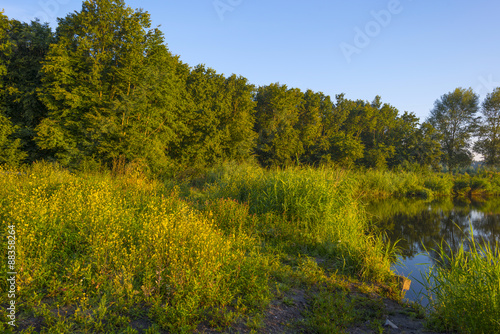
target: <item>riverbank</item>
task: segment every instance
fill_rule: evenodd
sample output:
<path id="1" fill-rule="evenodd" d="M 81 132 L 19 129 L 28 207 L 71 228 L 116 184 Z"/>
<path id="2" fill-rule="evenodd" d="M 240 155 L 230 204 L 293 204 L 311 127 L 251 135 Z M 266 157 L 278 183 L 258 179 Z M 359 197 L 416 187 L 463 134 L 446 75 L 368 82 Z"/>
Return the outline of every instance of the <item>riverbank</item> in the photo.
<path id="1" fill-rule="evenodd" d="M 397 197 L 414 197 L 427 199 L 435 197 L 450 196 L 468 197 L 477 196 L 496 196 L 500 195 L 500 173 L 489 171 L 480 171 L 475 175 L 463 174 L 451 175 L 447 173 L 396 171 L 365 170 L 353 172 L 353 177 L 357 180 L 358 184 L 357 188 L 360 196 L 366 199 Z"/>

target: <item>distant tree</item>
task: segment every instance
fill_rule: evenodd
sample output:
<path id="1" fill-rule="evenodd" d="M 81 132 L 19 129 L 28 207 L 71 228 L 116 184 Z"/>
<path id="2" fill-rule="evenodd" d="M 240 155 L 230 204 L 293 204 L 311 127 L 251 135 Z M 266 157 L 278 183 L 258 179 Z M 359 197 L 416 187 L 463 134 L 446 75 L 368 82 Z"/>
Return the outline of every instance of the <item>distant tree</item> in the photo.
<path id="1" fill-rule="evenodd" d="M 430 166 L 437 170 L 442 153 L 439 142 L 440 138 L 435 129 L 429 123 L 425 122 L 419 126 L 419 119 L 412 113 L 406 112 L 396 119 L 396 125 L 393 130 L 390 138 L 394 142 L 395 152 L 394 156 L 389 161 L 389 167 L 393 167 L 408 164 L 412 165 L 416 164 L 422 167 Z"/>
<path id="2" fill-rule="evenodd" d="M 389 161 L 389 167 L 393 167 L 405 164 L 413 164 L 417 162 L 415 151 L 416 151 L 419 144 L 418 139 L 419 141 L 418 131 L 419 119 L 412 113 L 404 112 L 404 114 L 397 118 L 396 123 L 397 123 L 391 135 L 391 140 L 396 143 L 394 155 Z"/>
<path id="3" fill-rule="evenodd" d="M 430 166 L 433 170 L 438 171 L 440 170 L 440 166 L 441 158 L 443 154 L 440 143 L 443 136 L 428 122 L 423 122 L 416 133 L 416 145 L 414 150 L 410 154 L 413 158 L 415 162 L 422 166 Z"/>
<path id="4" fill-rule="evenodd" d="M 90 0 L 84 1 L 80 12 L 75 12 L 60 20 L 56 33 L 57 43 L 52 44 L 43 64 L 42 88 L 40 96 L 48 111 L 48 116 L 37 127 L 36 143 L 62 163 L 68 165 L 77 164 L 88 156 L 107 163 L 120 156 L 128 160 L 143 159 L 155 168 L 169 168 L 173 163 L 169 156 L 169 147 L 178 140 L 178 134 L 184 131 L 183 123 L 179 121 L 184 83 L 177 74 L 180 65 L 177 57 L 173 57 L 165 46 L 163 35 L 159 30 L 150 28 L 151 23 L 149 14 L 140 10 L 134 11 L 120 0 Z"/>
<path id="5" fill-rule="evenodd" d="M 482 154 L 486 165 L 491 166 L 500 166 L 500 87 L 498 87 L 491 93 L 489 93 L 483 102 L 481 110 L 483 116 L 481 124 L 478 131 L 478 139 L 474 145 L 474 149 L 477 153 Z"/>
<path id="6" fill-rule="evenodd" d="M 286 85 L 280 85 L 276 83 L 267 86 L 259 87 L 256 97 L 256 117 L 255 130 L 258 134 L 258 138 L 256 152 L 261 163 L 266 166 L 273 165 L 287 165 L 299 160 L 304 151 L 300 136 L 301 131 L 299 125 L 300 107 L 303 102 L 303 94 L 299 89 L 295 88 L 288 89 Z"/>
<path id="7" fill-rule="evenodd" d="M 248 83 L 247 79 L 241 76 L 237 76 L 233 74 L 225 80 L 225 93 L 230 102 L 230 110 L 225 116 L 225 122 L 229 135 L 224 149 L 226 157 L 231 160 L 245 160 L 252 156 L 256 145 L 257 135 L 254 130 L 255 118 L 255 107 L 256 103 L 254 100 L 255 86 Z"/>
<path id="8" fill-rule="evenodd" d="M 8 61 L 12 51 L 12 44 L 8 36 L 8 32 L 11 27 L 11 23 L 7 16 L 5 15 L 3 9 L 0 13 L 0 77 L 2 77 L 6 74 Z M 4 88 L 3 79 L 0 82 L 0 89 Z"/>
<path id="9" fill-rule="evenodd" d="M 394 154 L 394 143 L 391 139 L 391 134 L 396 124 L 396 119 L 398 114 L 398 110 L 388 104 L 382 104 L 380 97 L 378 95 L 371 103 L 361 100 L 353 101 L 345 99 L 343 94 L 337 96 L 337 102 L 335 108 L 335 114 L 342 120 L 339 127 L 339 131 L 331 132 L 331 148 L 332 160 L 338 163 L 349 165 L 353 163 L 359 164 L 369 168 L 386 168 L 388 161 Z"/>
<path id="10" fill-rule="evenodd" d="M 365 167 L 376 168 L 386 168 L 388 160 L 391 159 L 395 151 L 395 146 L 400 144 L 394 142 L 391 135 L 396 127 L 398 115 L 399 111 L 394 107 L 386 103 L 382 104 L 380 96 L 376 96 L 371 104 L 363 103 L 364 108 L 367 112 L 368 119 L 366 127 L 361 136 L 365 149 L 364 158 L 360 161 Z"/>
<path id="11" fill-rule="evenodd" d="M 470 151 L 471 139 L 476 130 L 479 118 L 476 114 L 478 110 L 478 95 L 474 93 L 472 89 L 457 88 L 453 92 L 443 95 L 440 99 L 436 100 L 435 104 L 427 121 L 442 135 L 441 144 L 443 153 L 442 160 L 451 173 L 454 168 L 458 166 L 468 166 L 472 161 L 472 152 Z"/>
<path id="12" fill-rule="evenodd" d="M 25 152 L 21 150 L 21 142 L 19 138 L 15 139 L 12 135 L 16 129 L 7 117 L 6 117 L 0 113 L 0 165 L 5 164 L 13 166 L 17 166 L 24 160 L 26 156 Z"/>
<path id="13" fill-rule="evenodd" d="M 187 132 L 181 139 L 177 148 L 177 158 L 183 165 L 193 167 L 201 167 L 212 164 L 223 159 L 223 141 L 227 134 L 222 130 L 221 115 L 228 108 L 229 104 L 225 99 L 221 91 L 223 87 L 225 79 L 223 75 L 217 74 L 215 70 L 207 68 L 203 65 L 199 65 L 190 71 L 186 79 L 186 87 L 189 103 L 183 113 L 183 118 L 187 127 Z"/>

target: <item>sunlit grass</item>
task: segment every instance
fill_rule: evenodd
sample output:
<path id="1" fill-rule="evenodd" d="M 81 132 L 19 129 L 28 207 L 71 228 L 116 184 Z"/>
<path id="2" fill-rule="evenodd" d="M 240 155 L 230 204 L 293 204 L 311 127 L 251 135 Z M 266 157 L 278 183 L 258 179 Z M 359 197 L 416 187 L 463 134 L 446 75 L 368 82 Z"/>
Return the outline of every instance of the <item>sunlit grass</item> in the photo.
<path id="1" fill-rule="evenodd" d="M 220 310 L 230 307 L 244 309 L 264 306 L 269 299 L 266 257 L 261 255 L 250 237 L 243 234 L 223 234 L 212 219 L 193 209 L 174 192 L 165 194 L 160 184 L 137 177 L 112 178 L 108 175 L 77 176 L 50 166 L 36 165 L 20 174 L 3 170 L 0 179 L 0 216 L 3 236 L 7 225 L 15 223 L 17 236 L 17 299 L 20 320 L 39 316 L 43 318 L 41 327 L 63 326 L 65 321 L 71 323 L 74 329 L 91 332 L 112 331 L 126 328 L 136 313 L 146 312 L 152 321 L 164 328 L 176 331 L 191 330 L 203 319 L 216 317 Z M 6 262 L 2 261 L 2 303 L 6 303 Z M 65 320 L 53 312 L 58 307 L 70 308 L 72 315 Z M 6 251 L 6 239 L 2 238 L 0 249 L 4 256 Z M 4 309 L 1 316 L 5 318 Z"/>

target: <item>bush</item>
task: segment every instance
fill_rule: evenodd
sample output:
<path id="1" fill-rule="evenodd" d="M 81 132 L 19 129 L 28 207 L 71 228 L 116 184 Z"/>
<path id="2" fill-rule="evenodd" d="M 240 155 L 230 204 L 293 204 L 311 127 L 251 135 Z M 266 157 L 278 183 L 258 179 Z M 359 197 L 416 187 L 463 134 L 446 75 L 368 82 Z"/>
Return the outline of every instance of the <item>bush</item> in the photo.
<path id="1" fill-rule="evenodd" d="M 464 174 L 464 175 L 457 176 L 454 181 L 453 189 L 454 193 L 460 196 L 465 196 L 469 194 L 471 189 L 470 184 L 470 178 L 468 174 Z"/>
<path id="2" fill-rule="evenodd" d="M 478 193 L 487 194 L 491 193 L 492 189 L 492 186 L 488 179 L 479 177 L 480 176 L 476 176 L 471 179 L 471 193 Z"/>
<path id="3" fill-rule="evenodd" d="M 225 308 L 236 305 L 248 310 L 265 304 L 269 297 L 267 257 L 259 253 L 252 238 L 243 234 L 223 233 L 213 218 L 193 209 L 188 202 L 181 200 L 177 190 L 165 194 L 161 184 L 147 179 L 137 169 L 125 170 L 114 177 L 95 173 L 76 175 L 46 164 L 37 164 L 21 173 L 0 173 L 0 221 L 4 222 L 2 231 L 6 236 L 6 226 L 13 223 L 16 227 L 17 268 L 21 268 L 16 280 L 21 310 L 32 310 L 48 324 L 57 322 L 59 318 L 49 311 L 43 314 L 40 304 L 53 310 L 59 305 L 67 305 L 77 310 L 64 323 L 72 323 L 72 329 L 67 331 L 113 332 L 123 330 L 123 318 L 149 310 L 150 318 L 169 331 L 193 330 L 199 322 Z M 5 291 L 7 262 L 2 260 L 1 269 L 2 291 Z M 0 240 L 0 254 L 6 258 L 7 238 Z M 236 207 L 234 215 L 245 217 L 245 208 Z M 8 303 L 7 294 L 1 294 L 0 303 Z M 33 316 L 20 311 L 19 318 Z M 101 320 L 106 313 L 106 321 Z"/>
<path id="4" fill-rule="evenodd" d="M 434 194 L 439 195 L 450 195 L 452 191 L 453 187 L 453 182 L 450 176 L 443 174 L 430 174 L 425 177 L 424 183 L 424 187 L 433 191 Z"/>
<path id="5" fill-rule="evenodd" d="M 432 197 L 433 195 L 432 191 L 426 188 L 417 186 L 412 189 L 411 189 L 406 192 L 406 196 L 409 197 L 415 197 L 424 199 L 428 199 Z"/>

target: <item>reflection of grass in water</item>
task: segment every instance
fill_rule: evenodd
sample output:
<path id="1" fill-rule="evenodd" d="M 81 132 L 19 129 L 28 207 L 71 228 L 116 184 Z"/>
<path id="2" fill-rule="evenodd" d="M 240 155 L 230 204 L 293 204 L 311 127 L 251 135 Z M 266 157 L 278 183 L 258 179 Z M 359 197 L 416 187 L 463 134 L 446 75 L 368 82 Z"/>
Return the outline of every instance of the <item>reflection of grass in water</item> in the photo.
<path id="1" fill-rule="evenodd" d="M 468 240 L 471 249 L 467 252 L 463 245 L 454 253 L 448 253 L 449 245 L 443 244 L 435 250 L 438 261 L 425 276 L 424 284 L 427 289 L 426 297 L 430 300 L 429 307 L 431 311 L 431 326 L 438 330 L 457 331 L 467 333 L 500 333 L 500 279 L 500 257 L 497 244 L 494 248 L 488 243 L 484 245 L 478 244 L 472 235 Z"/>
<path id="2" fill-rule="evenodd" d="M 495 214 L 500 212 L 500 199 L 496 197 L 490 198 L 479 197 L 477 198 L 473 198 L 472 205 L 474 209 L 485 214 Z"/>

